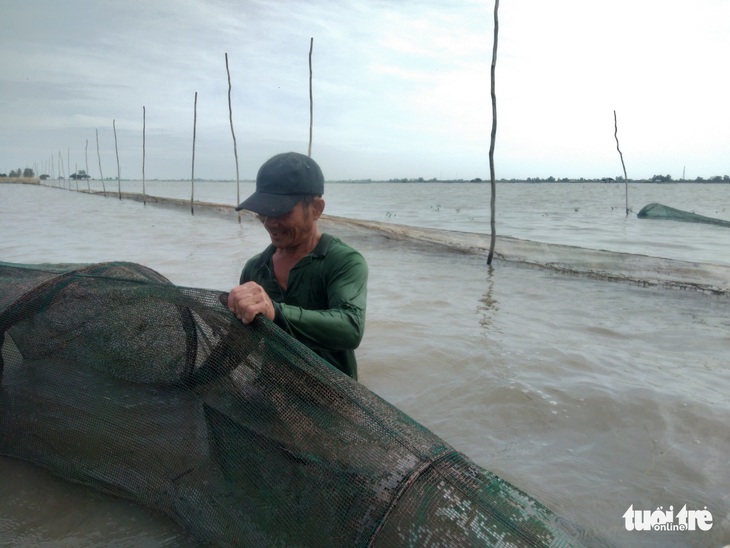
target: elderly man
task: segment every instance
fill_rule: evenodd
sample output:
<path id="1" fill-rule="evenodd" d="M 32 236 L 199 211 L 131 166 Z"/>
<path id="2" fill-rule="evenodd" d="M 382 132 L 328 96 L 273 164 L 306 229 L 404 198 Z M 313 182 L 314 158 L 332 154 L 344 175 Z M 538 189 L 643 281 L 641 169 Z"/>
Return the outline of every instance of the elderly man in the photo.
<path id="1" fill-rule="evenodd" d="M 241 274 L 239 285 L 230 291 L 227 307 L 244 323 L 248 324 L 259 314 L 266 316 L 345 374 L 357 380 L 357 366 L 354 351 L 360 344 L 364 331 L 368 271 L 366 262 L 361 254 L 337 238 L 319 231 L 317 222 L 324 210 L 324 178 L 320 167 L 309 157 L 291 152 L 274 156 L 261 166 L 256 177 L 256 191 L 236 208 L 255 212 L 270 236 L 272 244 L 261 253 L 248 260 Z"/>

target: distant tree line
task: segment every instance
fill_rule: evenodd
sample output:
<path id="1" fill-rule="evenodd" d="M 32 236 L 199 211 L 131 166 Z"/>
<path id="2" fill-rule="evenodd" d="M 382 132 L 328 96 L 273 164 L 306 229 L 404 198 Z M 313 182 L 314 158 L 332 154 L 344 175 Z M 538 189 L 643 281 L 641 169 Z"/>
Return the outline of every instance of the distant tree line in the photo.
<path id="1" fill-rule="evenodd" d="M 386 182 L 398 183 L 415 182 L 435 182 L 438 180 L 435 178 L 431 178 L 433 179 L 425 180 L 422 176 L 417 178 L 396 178 L 390 179 Z"/>
<path id="2" fill-rule="evenodd" d="M 22 177 L 31 178 L 35 177 L 34 170 L 30 168 L 26 168 L 22 171 L 19 167 L 18 170 L 11 170 L 9 175 L 4 173 L 0 173 L 0 177 Z"/>
<path id="3" fill-rule="evenodd" d="M 36 177 L 34 170 L 31 168 L 20 169 L 15 170 L 11 170 L 9 174 L 4 173 L 0 173 L 0 177 L 23 178 L 32 178 Z M 79 170 L 78 172 L 70 175 L 70 178 L 75 180 L 78 179 L 90 179 L 91 177 L 87 174 L 85 170 Z M 38 176 L 41 180 L 45 180 L 49 178 L 49 175 L 45 174 L 42 174 Z"/>
<path id="4" fill-rule="evenodd" d="M 525 179 L 500 179 L 499 182 L 521 182 L 542 183 L 563 182 L 567 183 L 576 182 L 600 182 L 605 183 L 624 182 L 624 176 L 596 178 L 558 178 L 550 176 L 545 178 L 539 177 L 529 177 Z M 655 175 L 649 179 L 629 179 L 630 182 L 720 182 L 730 182 L 730 176 L 726 175 L 722 176 L 717 175 L 706 179 L 702 177 L 698 177 L 693 180 L 673 180 L 671 175 Z M 488 182 L 480 178 L 476 178 L 468 180 L 462 179 L 444 180 L 440 180 L 436 178 L 426 179 L 422 177 L 416 178 L 395 178 L 387 180 L 387 182 L 394 183 L 442 182 L 477 182 L 475 183 Z M 360 180 L 360 182 L 372 182 L 371 179 Z"/>
<path id="5" fill-rule="evenodd" d="M 74 173 L 70 175 L 71 180 L 72 179 L 90 179 L 91 177 L 87 174 L 85 170 L 80 170 L 76 173 Z"/>
<path id="6" fill-rule="evenodd" d="M 575 179 L 567 178 L 557 178 L 550 176 L 545 178 L 535 177 L 529 177 L 526 179 L 500 179 L 501 182 L 570 182 L 602 182 L 606 183 L 615 182 L 623 182 L 623 177 L 619 176 L 615 178 L 609 177 L 588 179 L 584 178 Z M 391 183 L 436 182 L 474 182 L 478 183 L 485 182 L 480 178 L 476 178 L 468 180 L 461 179 L 447 180 L 440 180 L 436 178 L 426 179 L 422 177 L 416 178 L 394 178 L 387 181 Z M 11 170 L 9 174 L 4 173 L 0 173 L 0 177 L 17 177 L 32 178 L 36 176 L 32 168 Z M 651 179 L 645 180 L 646 179 L 629 180 L 633 182 L 653 182 L 657 183 L 678 182 L 687 182 L 683 180 L 674 181 L 671 175 L 654 175 Z M 722 182 L 726 183 L 730 182 L 730 176 L 726 175 L 723 176 L 717 175 L 706 179 L 702 177 L 698 177 L 691 182 L 709 182 L 718 183 Z M 69 178 L 74 180 L 85 179 L 91 179 L 84 169 L 70 175 Z M 41 180 L 45 180 L 50 177 L 46 173 L 38 176 Z M 363 182 L 372 182 L 371 179 L 357 180 Z"/>
<path id="7" fill-rule="evenodd" d="M 697 182 L 730 182 L 730 176 L 726 175 L 722 176 L 717 175 L 706 179 L 702 177 L 698 177 L 694 180 Z M 652 182 L 673 182 L 671 175 L 654 175 L 651 179 Z"/>
<path id="8" fill-rule="evenodd" d="M 629 179 L 630 182 L 660 182 L 664 183 L 669 182 L 730 182 L 730 176 L 726 175 L 722 176 L 717 175 L 706 179 L 698 176 L 696 179 L 692 180 L 687 179 L 675 180 L 669 175 L 655 175 L 649 179 Z M 525 179 L 528 182 L 602 182 L 606 183 L 615 182 L 624 182 L 624 178 L 620 175 L 615 178 L 608 177 L 592 179 L 581 178 L 577 179 L 564 178 L 558 179 L 552 176 L 546 178 L 534 177 Z M 519 181 L 518 179 L 510 179 L 514 182 Z"/>

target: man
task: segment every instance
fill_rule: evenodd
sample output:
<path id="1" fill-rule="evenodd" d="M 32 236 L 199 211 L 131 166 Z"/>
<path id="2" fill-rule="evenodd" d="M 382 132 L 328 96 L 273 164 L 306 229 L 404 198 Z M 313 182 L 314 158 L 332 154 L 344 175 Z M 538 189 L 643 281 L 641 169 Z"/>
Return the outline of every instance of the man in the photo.
<path id="1" fill-rule="evenodd" d="M 261 166 L 256 177 L 256 191 L 236 208 L 255 212 L 270 236 L 272 244 L 261 253 L 248 260 L 241 274 L 239 285 L 231 290 L 228 299 L 228 307 L 243 323 L 248 324 L 259 314 L 266 316 L 334 366 L 357 380 L 357 366 L 354 351 L 360 344 L 364 331 L 368 271 L 366 262 L 361 254 L 333 236 L 320 232 L 317 223 L 324 209 L 324 178 L 320 167 L 309 157 L 291 152 L 274 156 Z"/>

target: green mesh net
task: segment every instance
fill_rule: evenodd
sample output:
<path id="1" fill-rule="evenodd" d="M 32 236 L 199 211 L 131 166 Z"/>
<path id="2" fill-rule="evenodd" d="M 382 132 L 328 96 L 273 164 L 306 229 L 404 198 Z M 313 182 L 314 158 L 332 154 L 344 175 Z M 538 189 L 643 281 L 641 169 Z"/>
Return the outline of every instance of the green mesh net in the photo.
<path id="1" fill-rule="evenodd" d="M 721 226 L 730 227 L 730 221 L 709 217 L 677 209 L 657 203 L 650 203 L 642 208 L 637 215 L 638 218 L 655 219 L 663 219 L 699 223 L 711 224 Z"/>
<path id="2" fill-rule="evenodd" d="M 586 544 L 587 537 L 526 494 L 478 466 L 422 426 L 331 366 L 263 317 L 244 327 L 221 303 L 221 292 L 175 286 L 152 270 L 129 262 L 86 265 L 26 266 L 0 263 L 0 339 L 3 343 L 0 371 L 0 454 L 34 462 L 60 476 L 135 501 L 171 516 L 202 544 L 233 546 L 567 546 Z"/>

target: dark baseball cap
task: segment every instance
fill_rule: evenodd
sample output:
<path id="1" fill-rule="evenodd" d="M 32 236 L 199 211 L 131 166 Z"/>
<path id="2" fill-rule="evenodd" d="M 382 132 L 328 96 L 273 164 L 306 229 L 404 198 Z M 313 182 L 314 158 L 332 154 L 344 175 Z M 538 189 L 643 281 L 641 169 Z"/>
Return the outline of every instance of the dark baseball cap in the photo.
<path id="1" fill-rule="evenodd" d="M 308 195 L 322 195 L 324 191 L 324 178 L 321 170 L 317 163 L 309 157 L 295 152 L 289 152 L 276 155 L 268 160 L 260 167 L 256 179 L 256 191 L 236 208 L 237 211 L 244 209 L 269 217 L 275 217 L 286 214 L 293 209 L 296 204 Z"/>

